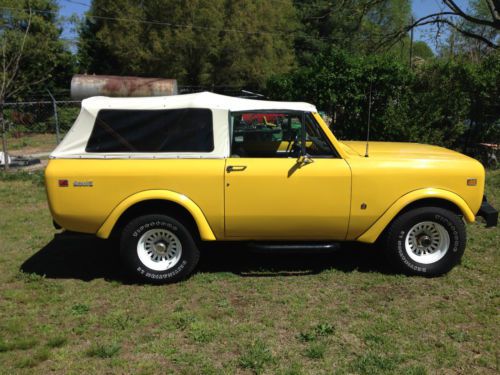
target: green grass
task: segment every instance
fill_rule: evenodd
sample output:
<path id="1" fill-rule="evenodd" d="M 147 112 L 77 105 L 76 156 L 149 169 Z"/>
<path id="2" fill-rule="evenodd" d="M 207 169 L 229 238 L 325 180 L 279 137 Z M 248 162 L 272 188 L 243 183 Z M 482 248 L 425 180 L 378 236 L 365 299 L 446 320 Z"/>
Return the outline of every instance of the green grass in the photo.
<path id="1" fill-rule="evenodd" d="M 18 137 L 11 136 L 7 137 L 8 150 L 13 151 L 21 151 L 25 150 L 30 153 L 51 152 L 56 146 L 56 135 L 50 133 L 38 134 L 35 133 L 31 134 L 23 134 L 22 136 Z"/>
<path id="2" fill-rule="evenodd" d="M 86 351 L 86 355 L 89 357 L 94 357 L 103 359 L 110 358 L 111 358 L 118 354 L 121 348 L 119 344 L 114 343 L 110 343 L 112 344 L 96 344 L 91 347 Z"/>
<path id="3" fill-rule="evenodd" d="M 269 254 L 253 253 L 240 246 L 217 246 L 205 249 L 197 272 L 190 279 L 174 285 L 156 286 L 129 283 L 119 268 L 116 249 L 103 241 L 87 238 L 66 236 L 55 238 L 40 173 L 0 175 L 0 374 L 30 373 L 251 374 L 434 374 L 438 373 L 497 374 L 499 370 L 499 271 L 500 229 L 486 229 L 478 223 L 468 226 L 469 241 L 462 263 L 446 276 L 434 279 L 403 276 L 391 273 L 378 250 L 360 245 L 348 246 L 336 253 L 318 254 Z M 500 170 L 488 174 L 487 198 L 500 208 Z"/>

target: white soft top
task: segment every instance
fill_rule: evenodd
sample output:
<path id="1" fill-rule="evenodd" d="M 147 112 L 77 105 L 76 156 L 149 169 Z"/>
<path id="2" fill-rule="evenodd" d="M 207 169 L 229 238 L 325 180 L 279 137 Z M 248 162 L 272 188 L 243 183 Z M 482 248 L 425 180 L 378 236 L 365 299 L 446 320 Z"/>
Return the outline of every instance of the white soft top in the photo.
<path id="1" fill-rule="evenodd" d="M 82 101 L 81 112 L 72 127 L 63 140 L 51 154 L 50 158 L 223 158 L 228 156 L 230 148 L 229 131 L 229 112 L 252 111 L 292 111 L 317 112 L 316 107 L 308 103 L 300 102 L 280 102 L 239 98 L 221 95 L 207 92 L 200 93 L 158 97 L 134 97 L 128 98 L 100 97 L 92 97 Z M 167 109 L 182 109 L 185 108 L 202 108 L 212 110 L 213 115 L 214 151 L 207 153 L 181 153 L 177 152 L 147 153 L 89 153 L 85 151 L 86 146 L 94 125 L 96 116 L 101 109 L 133 109 L 144 110 Z"/>

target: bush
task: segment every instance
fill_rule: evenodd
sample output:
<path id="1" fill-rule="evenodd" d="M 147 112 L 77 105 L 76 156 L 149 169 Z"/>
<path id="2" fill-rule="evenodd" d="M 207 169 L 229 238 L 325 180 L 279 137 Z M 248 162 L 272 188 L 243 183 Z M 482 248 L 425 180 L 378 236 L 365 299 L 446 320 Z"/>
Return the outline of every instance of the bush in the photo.
<path id="1" fill-rule="evenodd" d="M 463 61 L 445 61 L 434 60 L 421 65 L 412 70 L 389 56 L 357 56 L 333 49 L 311 60 L 307 67 L 300 67 L 290 74 L 273 77 L 267 84 L 269 98 L 279 100 L 305 100 L 316 104 L 319 110 L 327 112 L 335 120 L 332 125 L 337 136 L 342 139 L 366 139 L 369 97 L 371 91 L 371 139 L 383 141 L 408 141 L 434 144 L 457 149 L 478 156 L 476 147 L 479 142 L 498 143 L 500 136 L 500 53 L 493 53 L 479 64 Z"/>

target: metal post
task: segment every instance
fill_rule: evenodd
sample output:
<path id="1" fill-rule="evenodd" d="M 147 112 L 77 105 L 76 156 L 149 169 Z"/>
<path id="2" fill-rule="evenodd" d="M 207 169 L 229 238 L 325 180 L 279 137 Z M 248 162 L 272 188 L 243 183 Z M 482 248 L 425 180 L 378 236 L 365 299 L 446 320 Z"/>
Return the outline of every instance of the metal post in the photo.
<path id="1" fill-rule="evenodd" d="M 58 117 L 56 100 L 55 99 L 49 90 L 47 88 L 47 91 L 52 101 L 53 105 L 54 116 L 56 135 L 56 141 L 58 145 L 60 142 L 60 134 Z"/>
<path id="2" fill-rule="evenodd" d="M 0 104 L 0 119 L 2 127 L 2 144 L 4 156 L 4 167 L 5 171 L 8 171 L 9 167 L 8 159 L 9 159 L 8 155 L 7 146 L 7 132 L 4 115 L 4 106 L 3 99 Z"/>
<path id="3" fill-rule="evenodd" d="M 413 60 L 413 51 L 414 33 L 414 27 L 411 28 L 410 43 L 410 47 L 409 64 L 411 70 L 413 67 L 412 58 Z M 412 26 L 414 23 L 414 19 L 412 16 Z"/>
<path id="4" fill-rule="evenodd" d="M 372 97 L 372 78 L 370 77 L 369 95 L 368 110 L 367 130 L 367 137 L 366 144 L 365 153 L 364 157 L 369 157 L 369 151 L 370 131 L 371 117 Z"/>

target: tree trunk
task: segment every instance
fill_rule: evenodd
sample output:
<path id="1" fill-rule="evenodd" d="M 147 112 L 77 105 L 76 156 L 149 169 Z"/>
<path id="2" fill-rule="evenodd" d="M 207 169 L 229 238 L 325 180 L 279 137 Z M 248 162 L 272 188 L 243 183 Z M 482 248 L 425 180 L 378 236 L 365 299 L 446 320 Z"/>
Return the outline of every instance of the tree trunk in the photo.
<path id="1" fill-rule="evenodd" d="M 4 114 L 4 100 L 0 98 L 0 121 L 2 129 L 2 147 L 4 155 L 4 167 L 5 171 L 8 171 L 9 167 L 8 159 L 7 140 L 7 128 L 5 123 Z"/>

